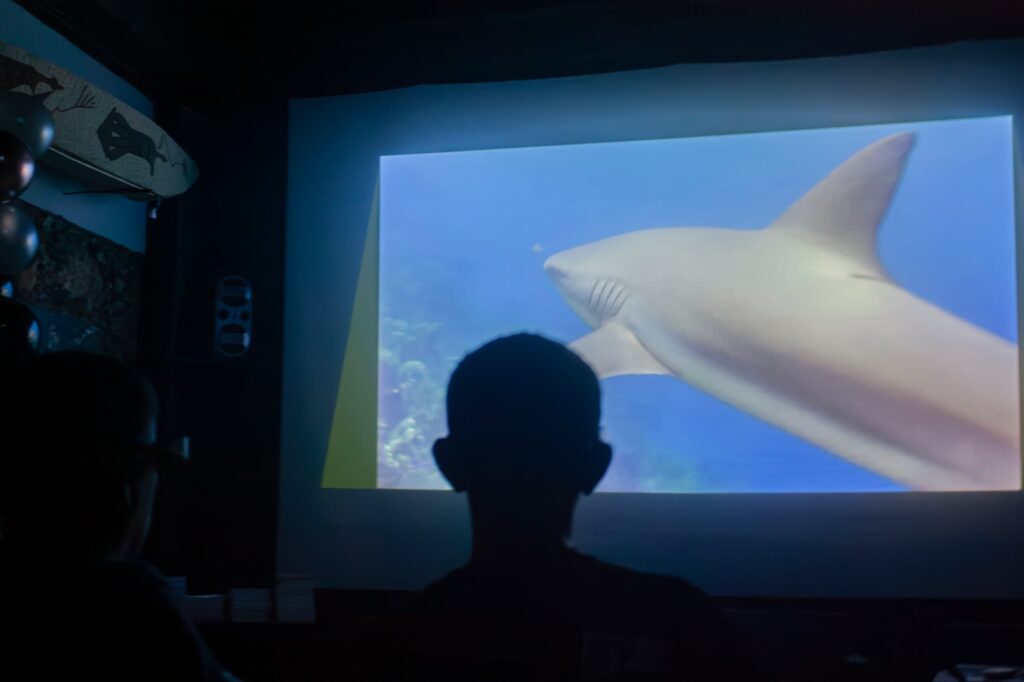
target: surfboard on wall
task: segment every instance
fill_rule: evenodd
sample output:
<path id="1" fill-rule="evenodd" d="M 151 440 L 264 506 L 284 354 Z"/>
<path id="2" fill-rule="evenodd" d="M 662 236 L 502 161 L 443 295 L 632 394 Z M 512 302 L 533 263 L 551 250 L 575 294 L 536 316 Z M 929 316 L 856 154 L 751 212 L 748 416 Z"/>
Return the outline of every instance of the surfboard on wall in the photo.
<path id="1" fill-rule="evenodd" d="M 198 175 L 197 165 L 182 148 L 151 119 L 97 86 L 15 46 L 0 41 L 0 89 L 28 94 L 41 100 L 51 112 L 55 122 L 55 136 L 50 151 L 39 161 L 80 178 L 91 190 L 119 192 L 138 199 L 165 198 L 183 193 L 194 183 Z"/>

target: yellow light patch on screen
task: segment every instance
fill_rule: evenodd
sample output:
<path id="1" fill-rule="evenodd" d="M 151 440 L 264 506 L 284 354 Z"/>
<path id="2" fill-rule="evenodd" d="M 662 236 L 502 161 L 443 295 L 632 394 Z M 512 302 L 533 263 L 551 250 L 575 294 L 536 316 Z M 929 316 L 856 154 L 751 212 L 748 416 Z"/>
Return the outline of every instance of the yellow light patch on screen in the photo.
<path id="1" fill-rule="evenodd" d="M 322 487 L 371 489 L 376 487 L 377 449 L 376 423 L 377 419 L 378 366 L 377 353 L 379 283 L 379 187 L 374 194 L 352 312 L 322 478 Z"/>

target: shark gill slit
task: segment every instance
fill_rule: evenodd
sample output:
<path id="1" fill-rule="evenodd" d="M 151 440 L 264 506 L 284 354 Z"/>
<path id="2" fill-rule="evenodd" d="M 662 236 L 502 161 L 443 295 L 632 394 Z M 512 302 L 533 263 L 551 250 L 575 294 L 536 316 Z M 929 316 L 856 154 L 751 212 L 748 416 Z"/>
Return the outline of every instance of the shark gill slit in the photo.
<path id="1" fill-rule="evenodd" d="M 603 279 L 601 282 L 601 286 L 598 292 L 594 307 L 598 314 L 603 314 L 607 295 L 611 281 L 607 279 Z"/>
<path id="2" fill-rule="evenodd" d="M 624 303 L 627 296 L 625 287 L 620 284 L 614 298 L 610 305 L 610 315 L 616 315 Z"/>
<path id="3" fill-rule="evenodd" d="M 613 291 L 616 283 L 612 280 L 606 280 L 606 286 L 602 289 L 601 303 L 601 307 L 602 311 L 606 310 L 607 303 L 610 296 Z"/>
<path id="4" fill-rule="evenodd" d="M 602 296 L 600 300 L 599 312 L 603 317 L 607 317 L 610 309 L 610 301 L 613 294 L 615 293 L 617 285 L 613 280 L 607 280 L 607 286 L 602 291 Z"/>
<path id="5" fill-rule="evenodd" d="M 591 307 L 595 306 L 594 305 L 594 297 L 596 290 L 598 286 L 601 282 L 600 280 L 595 280 L 588 298 L 588 302 Z"/>
<path id="6" fill-rule="evenodd" d="M 608 284 L 608 280 L 603 279 L 600 286 L 594 306 L 595 311 L 599 314 L 603 314 L 604 298 Z"/>

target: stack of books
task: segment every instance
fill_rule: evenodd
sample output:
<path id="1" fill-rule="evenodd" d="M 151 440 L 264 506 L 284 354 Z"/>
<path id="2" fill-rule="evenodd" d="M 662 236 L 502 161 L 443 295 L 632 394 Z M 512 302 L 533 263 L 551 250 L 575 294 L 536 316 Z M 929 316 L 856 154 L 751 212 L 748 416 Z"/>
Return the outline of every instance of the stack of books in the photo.
<path id="1" fill-rule="evenodd" d="M 212 594 L 210 595 L 186 595 L 183 599 L 182 605 L 192 622 L 197 623 L 223 622 L 225 615 L 225 595 Z"/>
<path id="2" fill-rule="evenodd" d="M 277 621 L 285 623 L 311 623 L 315 621 L 315 608 L 312 579 L 307 576 L 291 575 L 283 575 L 278 578 L 276 590 L 276 599 Z"/>
<path id="3" fill-rule="evenodd" d="M 185 576 L 165 576 L 165 581 L 173 598 L 179 601 L 183 599 L 186 595 L 186 586 L 187 580 Z"/>
<path id="4" fill-rule="evenodd" d="M 176 600 L 190 620 L 194 623 L 223 622 L 225 618 L 225 597 L 219 594 L 201 595 L 187 595 L 186 585 L 187 581 L 185 576 L 169 576 L 165 579 L 172 597 Z"/>
<path id="5" fill-rule="evenodd" d="M 230 620 L 239 623 L 265 623 L 270 622 L 271 610 L 271 594 L 269 589 L 259 588 L 237 588 L 230 591 Z"/>

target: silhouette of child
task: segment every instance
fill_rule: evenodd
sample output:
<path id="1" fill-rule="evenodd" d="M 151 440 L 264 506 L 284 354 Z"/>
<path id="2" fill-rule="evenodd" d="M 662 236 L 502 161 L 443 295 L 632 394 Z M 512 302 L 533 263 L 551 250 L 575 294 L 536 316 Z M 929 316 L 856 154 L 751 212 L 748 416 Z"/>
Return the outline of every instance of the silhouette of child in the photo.
<path id="1" fill-rule="evenodd" d="M 468 563 L 429 586 L 375 634 L 385 642 L 381 660 L 404 661 L 409 676 L 446 678 L 621 679 L 639 675 L 647 679 L 752 679 L 745 650 L 724 617 L 705 594 L 682 579 L 643 573 L 615 566 L 577 552 L 568 546 L 577 499 L 594 491 L 611 462 L 611 447 L 599 439 L 600 395 L 599 382 L 590 367 L 565 346 L 536 335 L 520 334 L 496 339 L 468 355 L 452 373 L 447 396 L 448 435 L 434 444 L 437 465 L 455 491 L 467 493 L 472 523 L 472 554 Z"/>

